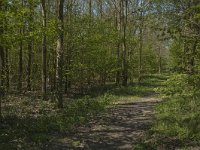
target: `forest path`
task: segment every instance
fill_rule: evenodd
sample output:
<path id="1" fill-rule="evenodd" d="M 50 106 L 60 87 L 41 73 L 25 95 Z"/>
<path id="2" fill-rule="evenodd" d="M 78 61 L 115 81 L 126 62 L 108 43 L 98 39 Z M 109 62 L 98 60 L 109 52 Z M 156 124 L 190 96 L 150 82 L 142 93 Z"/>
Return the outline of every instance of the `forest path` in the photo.
<path id="1" fill-rule="evenodd" d="M 147 96 L 149 97 L 144 97 L 132 100 L 128 102 L 124 102 L 118 103 L 108 109 L 105 113 L 92 117 L 89 122 L 85 125 L 78 128 L 76 132 L 69 135 L 64 135 L 55 140 L 49 147 L 48 149 L 65 150 L 83 149 L 86 150 L 129 150 L 133 149 L 133 145 L 144 138 L 148 130 L 151 127 L 154 115 L 154 108 L 156 104 L 161 100 L 153 96 Z"/>

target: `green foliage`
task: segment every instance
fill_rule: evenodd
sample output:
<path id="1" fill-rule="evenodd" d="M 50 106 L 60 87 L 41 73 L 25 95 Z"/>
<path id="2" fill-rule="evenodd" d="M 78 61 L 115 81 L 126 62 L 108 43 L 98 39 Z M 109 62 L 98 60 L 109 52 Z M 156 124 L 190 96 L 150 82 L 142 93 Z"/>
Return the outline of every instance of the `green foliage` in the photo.
<path id="1" fill-rule="evenodd" d="M 69 52 L 66 53 L 66 57 L 70 57 L 72 63 L 70 65 L 70 70 L 66 70 L 66 74 L 68 74 L 70 80 L 76 83 L 82 82 L 82 84 L 90 80 L 90 82 L 103 80 L 101 78 L 106 78 L 111 75 L 114 75 L 117 69 L 116 62 L 116 56 L 111 54 L 115 53 L 115 44 L 117 40 L 118 36 L 117 31 L 111 27 L 109 23 L 104 22 L 100 22 L 100 20 L 92 20 L 87 16 L 81 16 L 83 17 L 78 17 L 72 20 L 73 22 L 73 26 L 69 25 L 67 28 L 66 32 L 68 32 L 67 37 L 68 42 Z"/>
<path id="2" fill-rule="evenodd" d="M 169 97 L 178 96 L 186 98 L 193 98 L 198 96 L 200 92 L 199 87 L 200 80 L 200 76 L 198 75 L 194 75 L 180 74 L 176 74 L 172 76 L 162 84 L 166 85 L 164 86 L 166 87 L 158 88 L 157 91 L 160 92 L 162 94 L 164 95 L 162 96 Z"/>
<path id="3" fill-rule="evenodd" d="M 170 61 L 169 66 L 173 71 L 177 71 L 178 72 L 182 71 L 184 66 L 183 65 L 183 41 L 175 41 L 171 44 L 170 49 Z"/>
<path id="4" fill-rule="evenodd" d="M 200 94 L 200 77 L 199 75 L 195 75 L 191 76 L 184 74 L 178 74 L 170 77 L 165 83 L 166 87 L 161 87 L 161 88 L 157 90 L 162 93 L 165 98 L 165 100 L 157 107 L 156 114 L 156 119 L 157 119 L 153 128 L 153 131 L 160 136 L 169 137 L 174 137 L 180 140 L 190 140 L 194 142 L 200 142 L 200 125 L 199 127 L 200 121 L 199 117 L 200 113 L 200 100 L 199 102 Z"/>

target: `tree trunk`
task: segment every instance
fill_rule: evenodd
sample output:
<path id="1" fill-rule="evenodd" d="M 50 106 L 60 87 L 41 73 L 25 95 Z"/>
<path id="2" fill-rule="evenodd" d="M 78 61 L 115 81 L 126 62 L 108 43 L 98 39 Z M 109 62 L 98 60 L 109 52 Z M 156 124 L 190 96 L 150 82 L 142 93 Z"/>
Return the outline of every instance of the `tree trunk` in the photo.
<path id="1" fill-rule="evenodd" d="M 120 83 L 120 69 L 119 71 L 120 67 L 120 43 L 118 43 L 117 48 L 117 66 L 118 68 L 116 74 L 116 85 L 119 85 Z"/>
<path id="2" fill-rule="evenodd" d="M 119 85 L 120 83 L 120 72 L 121 68 L 120 70 L 121 66 L 120 56 L 121 40 L 121 36 L 120 37 L 120 38 L 117 43 L 117 65 L 116 80 L 116 85 Z M 118 9 L 115 4 L 115 13 L 116 17 L 115 19 L 116 29 L 119 33 L 121 35 L 121 20 L 122 20 L 121 17 L 122 10 L 121 9 L 121 1 L 119 5 L 120 8 L 118 13 L 117 9 Z"/>
<path id="3" fill-rule="evenodd" d="M 9 61 L 8 54 L 8 50 L 6 47 L 5 52 L 5 66 L 6 80 L 6 92 L 10 91 L 9 90 L 10 84 L 10 80 L 9 75 L 10 77 L 9 72 Z"/>
<path id="4" fill-rule="evenodd" d="M 23 69 L 23 42 L 21 38 L 19 45 L 19 61 L 18 68 L 19 66 L 18 70 L 19 68 L 18 73 L 18 90 L 20 94 L 22 91 L 22 83 Z M 21 37 L 24 32 L 24 27 L 20 28 L 20 32 L 19 30 Z M 24 4 L 23 0 L 21 2 L 22 4 L 22 8 Z"/>
<path id="5" fill-rule="evenodd" d="M 31 38 L 28 43 L 28 58 L 27 73 L 27 90 L 30 91 L 31 91 L 31 76 L 32 62 L 32 43 Z"/>
<path id="6" fill-rule="evenodd" d="M 99 8 L 97 9 L 99 9 L 99 13 L 101 18 L 103 17 L 103 0 L 98 0 L 98 4 Z"/>
<path id="7" fill-rule="evenodd" d="M 42 90 L 43 100 L 46 100 L 47 82 L 47 49 L 46 42 L 47 38 L 46 40 L 46 35 L 45 30 L 43 33 L 42 48 Z M 46 9 L 46 0 L 42 0 L 42 7 L 43 21 L 43 25 L 44 31 L 45 29 L 46 31 L 47 24 Z"/>
<path id="8" fill-rule="evenodd" d="M 57 86 L 56 97 L 58 101 L 58 107 L 61 108 L 63 107 L 63 96 L 62 89 L 63 73 L 63 58 L 64 52 L 63 48 L 64 32 L 64 25 L 63 18 L 64 20 L 63 11 L 63 6 L 64 0 L 58 0 L 58 12 L 57 16 L 58 26 L 58 31 L 57 48 L 56 47 L 57 55 L 57 61 L 56 76 Z"/>
<path id="9" fill-rule="evenodd" d="M 91 19 L 92 16 L 92 0 L 89 0 L 88 3 L 89 11 L 89 15 Z"/>
<path id="10" fill-rule="evenodd" d="M 18 81 L 18 89 L 21 94 L 22 88 L 22 82 L 23 68 L 23 59 L 22 61 L 23 57 L 23 43 L 21 39 L 20 43 L 19 47 L 20 45 L 19 54 L 19 66 Z M 23 30 L 24 29 L 20 29 L 20 34 L 22 34 Z"/>
<path id="11" fill-rule="evenodd" d="M 1 77 L 0 83 L 1 81 L 0 88 L 0 119 L 2 115 L 1 114 L 1 105 L 3 97 L 5 94 L 5 89 L 4 85 L 5 77 L 5 60 L 4 56 L 5 58 L 4 53 L 4 49 L 1 45 L 0 48 L 0 62 L 1 74 L 0 78 Z M 4 28 L 0 29 L 3 31 L 2 29 Z"/>
<path id="12" fill-rule="evenodd" d="M 65 74 L 65 93 L 67 93 L 69 89 L 70 87 L 71 89 L 71 83 L 69 75 L 71 68 L 70 69 L 71 61 L 72 45 L 72 43 L 70 39 L 67 42 L 67 51 L 66 62 L 65 69 L 66 73 Z M 67 12 L 68 16 L 67 21 L 69 29 L 70 28 L 73 26 L 72 23 L 73 6 L 73 0 L 69 0 L 67 6 L 68 7 L 67 10 L 68 10 Z M 69 30 L 67 32 L 67 36 L 70 37 L 71 37 L 73 33 L 71 32 L 73 31 Z"/>
<path id="13" fill-rule="evenodd" d="M 140 10 L 140 20 L 141 22 L 140 27 L 139 31 L 140 29 L 140 38 L 139 36 L 140 40 L 139 55 L 139 64 L 138 69 L 139 71 L 138 74 L 139 72 L 138 81 L 140 83 L 142 79 L 142 66 L 143 68 L 142 63 L 142 55 L 143 51 L 142 53 L 143 47 L 143 12 L 144 11 Z M 141 7 L 143 7 L 144 3 L 144 1 L 141 2 Z"/>
<path id="14" fill-rule="evenodd" d="M 159 46 L 159 74 L 161 74 L 162 70 L 162 63 L 161 50 Z"/>
<path id="15" fill-rule="evenodd" d="M 31 36 L 28 41 L 28 58 L 27 73 L 27 90 L 30 91 L 31 91 L 31 81 L 32 65 L 32 50 L 33 46 L 32 43 L 33 45 L 32 40 L 33 40 Z M 29 32 L 32 32 L 33 14 L 32 16 L 33 7 L 32 9 L 33 6 L 31 5 L 33 5 L 31 1 L 29 4 L 29 8 L 31 12 L 30 15 L 28 24 L 29 26 Z"/>
<path id="16" fill-rule="evenodd" d="M 126 0 L 122 0 L 122 15 L 123 23 L 122 21 L 123 25 L 123 40 L 122 47 L 123 55 L 122 70 L 122 75 L 123 79 L 122 84 L 123 86 L 127 86 L 128 82 L 128 72 L 127 57 L 127 53 L 126 40 L 126 36 L 127 20 L 127 13 L 128 1 Z"/>
<path id="17" fill-rule="evenodd" d="M 2 107 L 1 105 L 4 94 L 4 84 L 5 70 L 4 72 L 5 66 L 5 57 L 3 44 L 2 46 L 0 42 L 0 69 L 1 67 L 0 74 L 0 120 L 1 122 L 2 114 Z M 1 19 L 0 22 L 0 35 L 2 35 L 4 31 L 3 25 L 3 21 Z M 1 11 L 3 10 L 2 1 L 0 1 L 0 7 Z"/>

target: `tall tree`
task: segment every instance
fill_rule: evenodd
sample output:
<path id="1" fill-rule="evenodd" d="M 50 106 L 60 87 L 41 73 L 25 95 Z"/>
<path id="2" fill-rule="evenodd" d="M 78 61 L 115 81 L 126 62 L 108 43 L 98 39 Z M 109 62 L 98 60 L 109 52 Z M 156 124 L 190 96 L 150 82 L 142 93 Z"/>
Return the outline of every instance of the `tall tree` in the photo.
<path id="1" fill-rule="evenodd" d="M 63 63 L 64 47 L 63 48 L 64 40 L 64 17 L 63 12 L 64 0 L 57 0 L 57 4 L 58 8 L 57 9 L 57 28 L 58 32 L 57 47 L 56 49 L 57 55 L 56 77 L 57 85 L 56 97 L 58 101 L 58 107 L 61 108 L 63 107 L 63 92 L 62 94 L 63 87 L 62 89 L 63 81 Z"/>
<path id="2" fill-rule="evenodd" d="M 34 5 L 33 7 L 33 2 L 31 1 L 30 0 L 28 4 L 29 10 L 28 26 L 29 37 L 30 36 L 28 40 L 28 57 L 27 72 L 27 90 L 30 91 L 31 91 L 31 81 L 32 79 L 31 80 L 32 70 L 32 61 L 33 45 L 33 39 L 31 34 L 33 30 L 33 11 L 34 11 L 33 9 Z"/>
<path id="3" fill-rule="evenodd" d="M 121 7 L 122 7 L 121 2 L 119 2 L 119 9 L 118 9 L 116 1 L 114 1 L 115 9 L 115 23 L 116 27 L 115 27 L 119 34 L 121 34 L 121 29 L 122 31 L 121 24 L 122 21 L 121 16 L 122 11 Z M 120 72 L 121 64 L 120 52 L 121 46 L 121 36 L 120 36 L 118 41 L 117 42 L 117 64 L 116 79 L 116 84 L 119 85 L 120 83 L 120 78 L 121 70 Z"/>
<path id="4" fill-rule="evenodd" d="M 140 17 L 140 24 L 139 28 L 140 34 L 139 41 L 140 39 L 139 48 L 139 67 L 138 65 L 139 69 L 138 67 L 139 72 L 139 76 L 138 79 L 139 83 L 140 83 L 142 76 L 142 68 L 143 70 L 142 66 L 143 67 L 142 63 L 142 59 L 143 51 L 142 53 L 143 47 L 143 32 L 144 28 L 143 30 L 144 26 L 144 17 L 143 19 L 144 15 L 143 17 L 144 11 L 143 13 L 144 9 L 143 11 L 144 7 L 143 9 L 144 5 L 144 0 L 140 1 L 140 3 L 141 9 L 139 9 Z"/>
<path id="5" fill-rule="evenodd" d="M 122 0 L 122 25 L 123 30 L 122 37 L 123 42 L 122 43 L 122 48 L 123 56 L 122 60 L 123 58 L 122 65 L 122 75 L 123 79 L 122 84 L 123 86 L 127 86 L 128 82 L 128 70 L 127 55 L 127 51 L 126 38 L 127 22 L 127 17 L 128 1 L 126 0 Z"/>
<path id="6" fill-rule="evenodd" d="M 43 26 L 44 30 L 43 34 L 42 47 L 42 87 L 43 99 L 46 100 L 47 82 L 47 49 L 46 40 L 47 42 L 46 35 L 46 30 L 45 32 L 47 25 L 47 20 L 46 5 L 46 0 L 41 0 L 42 6 L 43 22 Z"/>
<path id="7" fill-rule="evenodd" d="M 1 67 L 0 74 L 0 79 L 1 77 L 0 82 L 0 120 L 2 116 L 2 105 L 1 107 L 3 97 L 5 93 L 5 89 L 4 85 L 5 81 L 5 59 L 4 44 L 3 46 L 1 42 L 0 45 L 0 69 Z M 3 24 L 4 24 L 2 17 L 0 20 L 0 35 L 2 36 L 4 32 L 4 28 Z M 2 14 L 3 10 L 3 3 L 4 2 L 0 1 L 0 11 Z"/>
<path id="8" fill-rule="evenodd" d="M 19 45 L 19 64 L 18 79 L 18 91 L 21 92 L 22 90 L 22 83 L 23 69 L 23 42 L 21 38 Z M 22 28 L 20 28 L 20 35 L 22 36 L 24 29 Z"/>
<path id="9" fill-rule="evenodd" d="M 71 66 L 70 68 L 71 64 L 71 61 L 72 57 L 71 59 L 72 51 L 72 40 L 69 39 L 72 37 L 72 30 L 69 30 L 72 28 L 73 8 L 73 0 L 69 0 L 68 2 L 67 0 L 67 18 L 66 16 L 67 21 L 66 21 L 68 26 L 67 37 L 68 37 L 67 46 L 66 62 L 65 65 L 65 92 L 66 94 L 71 86 L 71 80 L 69 74 L 70 74 Z"/>

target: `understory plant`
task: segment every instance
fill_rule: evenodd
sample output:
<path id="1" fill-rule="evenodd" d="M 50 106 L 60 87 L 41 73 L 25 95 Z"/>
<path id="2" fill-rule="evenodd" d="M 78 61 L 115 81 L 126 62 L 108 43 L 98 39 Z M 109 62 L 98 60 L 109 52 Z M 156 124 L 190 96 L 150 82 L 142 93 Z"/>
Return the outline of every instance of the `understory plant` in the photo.
<path id="1" fill-rule="evenodd" d="M 164 86 L 155 90 L 160 92 L 164 100 L 158 106 L 156 110 L 156 121 L 152 130 L 156 135 L 173 139 L 176 139 L 180 141 L 190 140 L 191 142 L 200 143 L 200 117 L 199 119 L 200 113 L 200 76 L 198 75 L 177 74 L 172 76 L 165 82 L 165 86 Z"/>

